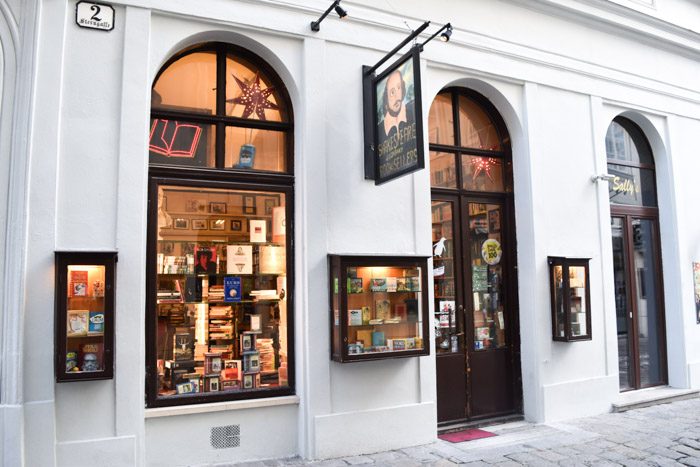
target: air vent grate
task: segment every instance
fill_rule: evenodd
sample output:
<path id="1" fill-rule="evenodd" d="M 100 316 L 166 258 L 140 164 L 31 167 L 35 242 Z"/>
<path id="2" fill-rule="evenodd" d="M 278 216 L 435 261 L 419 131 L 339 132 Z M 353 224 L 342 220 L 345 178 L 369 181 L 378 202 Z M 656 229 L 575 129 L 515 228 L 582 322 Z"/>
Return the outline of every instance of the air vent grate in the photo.
<path id="1" fill-rule="evenodd" d="M 212 427 L 210 436 L 211 446 L 216 449 L 222 449 L 240 447 L 240 425 L 227 425 L 229 426 Z"/>

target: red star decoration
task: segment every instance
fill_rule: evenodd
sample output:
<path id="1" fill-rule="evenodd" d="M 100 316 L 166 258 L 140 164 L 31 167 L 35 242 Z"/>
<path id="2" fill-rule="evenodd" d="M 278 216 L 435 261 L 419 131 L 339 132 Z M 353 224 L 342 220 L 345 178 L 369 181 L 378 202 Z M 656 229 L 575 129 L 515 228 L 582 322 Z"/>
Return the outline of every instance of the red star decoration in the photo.
<path id="1" fill-rule="evenodd" d="M 279 110 L 279 106 L 276 104 L 267 100 L 269 96 L 273 93 L 275 87 L 268 87 L 265 89 L 261 89 L 260 84 L 260 78 L 257 72 L 252 84 L 247 84 L 240 80 L 234 75 L 232 75 L 234 79 L 243 92 L 240 96 L 226 101 L 236 104 L 240 104 L 245 106 L 242 116 L 242 118 L 247 118 L 254 112 L 260 120 L 266 120 L 264 113 L 265 109 Z"/>
<path id="2" fill-rule="evenodd" d="M 473 180 L 476 180 L 477 176 L 483 171 L 491 181 L 494 182 L 491 172 L 492 167 L 498 164 L 498 160 L 493 158 L 475 158 L 470 161 L 473 169 Z"/>

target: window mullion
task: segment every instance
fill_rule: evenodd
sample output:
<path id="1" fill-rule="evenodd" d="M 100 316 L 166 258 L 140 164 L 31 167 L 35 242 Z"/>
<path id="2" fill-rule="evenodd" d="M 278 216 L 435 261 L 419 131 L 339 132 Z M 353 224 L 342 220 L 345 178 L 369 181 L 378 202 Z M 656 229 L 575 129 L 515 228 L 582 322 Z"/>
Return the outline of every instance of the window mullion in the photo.
<path id="1" fill-rule="evenodd" d="M 217 103 L 216 115 L 226 117 L 226 48 L 220 43 L 217 49 L 217 76 L 216 99 Z M 225 148 L 226 126 L 223 122 L 216 123 L 216 135 L 215 158 L 217 168 L 224 168 L 225 162 Z"/>

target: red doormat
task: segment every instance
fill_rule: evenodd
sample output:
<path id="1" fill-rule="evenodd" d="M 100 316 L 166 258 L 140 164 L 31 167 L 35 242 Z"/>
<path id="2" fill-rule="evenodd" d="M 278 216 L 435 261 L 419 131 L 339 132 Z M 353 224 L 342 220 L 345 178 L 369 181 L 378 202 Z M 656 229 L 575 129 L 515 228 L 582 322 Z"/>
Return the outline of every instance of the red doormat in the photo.
<path id="1" fill-rule="evenodd" d="M 492 437 L 497 435 L 493 433 L 478 429 L 468 429 L 465 430 L 449 433 L 438 435 L 438 438 L 452 443 L 456 443 L 484 438 Z"/>

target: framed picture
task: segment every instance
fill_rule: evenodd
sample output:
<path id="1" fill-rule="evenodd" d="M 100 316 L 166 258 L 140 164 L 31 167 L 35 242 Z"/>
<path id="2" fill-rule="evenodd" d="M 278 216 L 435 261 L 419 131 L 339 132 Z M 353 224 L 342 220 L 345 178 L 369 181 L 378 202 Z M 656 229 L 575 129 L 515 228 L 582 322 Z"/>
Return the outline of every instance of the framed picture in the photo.
<path id="1" fill-rule="evenodd" d="M 195 243 L 186 242 L 186 243 L 181 244 L 181 250 L 182 248 L 181 254 L 183 255 L 194 254 Z"/>
<path id="2" fill-rule="evenodd" d="M 242 220 L 238 219 L 239 220 L 231 220 L 231 231 L 236 232 L 241 232 L 242 230 L 243 224 Z"/>
<path id="3" fill-rule="evenodd" d="M 207 220 L 205 219 L 192 219 L 192 229 L 195 230 L 203 230 L 207 229 Z"/>
<path id="4" fill-rule="evenodd" d="M 373 179 L 377 185 L 421 169 L 425 167 L 424 159 L 423 140 L 419 47 L 414 47 L 378 75 L 366 75 L 363 85 L 365 143 L 365 178 Z"/>
<path id="5" fill-rule="evenodd" d="M 255 205 L 256 199 L 254 195 L 243 195 L 243 214 L 256 214 L 257 212 L 256 203 Z"/>
<path id="6" fill-rule="evenodd" d="M 185 202 L 185 212 L 204 212 L 206 205 L 203 200 L 195 199 L 187 199 Z"/>
<path id="7" fill-rule="evenodd" d="M 226 223 L 224 219 L 214 219 L 209 221 L 209 226 L 210 230 L 225 230 L 226 224 Z"/>
<path id="8" fill-rule="evenodd" d="M 179 229 L 183 230 L 189 228 L 189 220 L 184 218 L 175 218 L 173 221 L 173 228 L 175 229 Z"/>
<path id="9" fill-rule="evenodd" d="M 278 199 L 276 198 L 265 198 L 264 203 L 265 215 L 272 215 L 273 209 L 275 207 L 277 207 L 278 203 Z"/>
<path id="10" fill-rule="evenodd" d="M 209 212 L 213 214 L 226 214 L 227 210 L 227 206 L 225 202 L 210 202 L 209 205 Z"/>
<path id="11" fill-rule="evenodd" d="M 172 255 L 174 252 L 175 247 L 174 242 L 161 242 L 160 245 L 160 252 L 164 254 L 165 255 Z"/>

